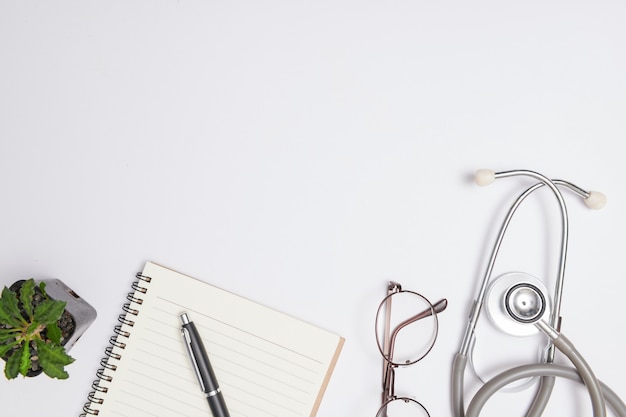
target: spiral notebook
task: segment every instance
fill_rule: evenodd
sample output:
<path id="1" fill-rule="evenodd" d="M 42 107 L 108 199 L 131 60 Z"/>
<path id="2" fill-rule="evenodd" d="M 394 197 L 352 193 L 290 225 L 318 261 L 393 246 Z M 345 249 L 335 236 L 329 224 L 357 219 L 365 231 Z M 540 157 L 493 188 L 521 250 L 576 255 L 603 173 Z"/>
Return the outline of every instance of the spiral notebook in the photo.
<path id="1" fill-rule="evenodd" d="M 205 396 L 201 391 L 183 344 L 180 332 L 180 313 L 189 312 L 199 330 L 232 417 L 311 417 L 315 415 L 344 342 L 342 337 L 296 318 L 149 261 L 133 283 L 126 303 L 108 347 L 82 416 L 95 415 L 102 417 L 144 417 L 165 416 L 206 417 L 211 415 Z"/>

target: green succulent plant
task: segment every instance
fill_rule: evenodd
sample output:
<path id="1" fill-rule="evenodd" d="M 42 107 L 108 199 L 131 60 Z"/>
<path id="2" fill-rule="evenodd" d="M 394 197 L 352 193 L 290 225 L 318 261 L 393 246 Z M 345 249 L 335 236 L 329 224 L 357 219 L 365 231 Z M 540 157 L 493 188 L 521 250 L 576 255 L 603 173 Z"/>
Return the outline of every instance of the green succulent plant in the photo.
<path id="1" fill-rule="evenodd" d="M 33 279 L 23 281 L 20 291 L 16 292 L 6 287 L 2 291 L 0 298 L 0 357 L 6 360 L 4 372 L 7 379 L 15 379 L 19 374 L 27 376 L 35 363 L 49 377 L 60 379 L 65 379 L 69 376 L 64 368 L 75 360 L 66 353 L 62 340 L 62 332 L 58 324 L 66 306 L 65 302 L 52 299 L 48 296 L 45 290 L 45 283 L 40 283 L 38 287 Z"/>

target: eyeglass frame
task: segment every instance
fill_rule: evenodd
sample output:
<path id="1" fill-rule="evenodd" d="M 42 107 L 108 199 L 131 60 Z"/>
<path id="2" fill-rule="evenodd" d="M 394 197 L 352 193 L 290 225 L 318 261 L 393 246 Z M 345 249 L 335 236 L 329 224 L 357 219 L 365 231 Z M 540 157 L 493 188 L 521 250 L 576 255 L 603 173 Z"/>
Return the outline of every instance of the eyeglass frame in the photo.
<path id="1" fill-rule="evenodd" d="M 402 366 L 409 366 L 415 364 L 426 356 L 432 349 L 435 343 L 438 333 L 438 321 L 437 314 L 445 310 L 447 306 L 447 299 L 444 298 L 433 304 L 424 296 L 416 292 L 408 290 L 403 290 L 401 284 L 393 281 L 390 281 L 387 287 L 387 294 L 381 302 L 377 311 L 375 326 L 375 330 L 378 329 L 378 320 L 381 307 L 385 306 L 384 340 L 381 345 L 378 331 L 376 332 L 377 346 L 383 358 L 382 390 L 382 404 L 376 414 L 376 417 L 387 417 L 386 408 L 392 402 L 398 400 L 415 403 L 418 406 L 430 417 L 430 415 L 425 406 L 415 399 L 408 397 L 400 397 L 395 394 L 395 368 Z M 395 363 L 392 358 L 394 347 L 395 349 L 395 339 L 399 331 L 404 327 L 416 321 L 433 315 L 435 323 L 435 329 L 433 337 L 429 347 L 421 356 L 412 361 L 404 363 Z M 391 296 L 400 293 L 411 293 L 422 299 L 431 307 L 398 324 L 391 332 L 389 319 L 391 310 L 391 303 L 387 303 Z"/>

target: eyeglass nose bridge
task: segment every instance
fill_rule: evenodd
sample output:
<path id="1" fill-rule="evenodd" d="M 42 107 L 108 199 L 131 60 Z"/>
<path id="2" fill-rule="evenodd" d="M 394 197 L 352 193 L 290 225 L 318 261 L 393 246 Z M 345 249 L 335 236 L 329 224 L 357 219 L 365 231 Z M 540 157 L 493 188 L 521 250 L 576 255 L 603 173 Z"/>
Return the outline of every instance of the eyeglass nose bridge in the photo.
<path id="1" fill-rule="evenodd" d="M 397 401 L 401 401 L 407 404 L 411 404 L 421 410 L 424 416 L 430 417 L 430 414 L 424 405 L 415 399 L 406 397 L 400 397 L 395 394 L 395 369 L 401 366 L 385 359 L 385 365 L 383 373 L 381 404 L 382 404 L 375 417 L 389 417 L 388 412 L 388 407 L 393 403 Z"/>
<path id="2" fill-rule="evenodd" d="M 396 398 L 395 393 L 395 369 L 398 366 L 385 360 L 386 364 L 384 371 L 382 385 L 382 404 L 388 401 Z"/>

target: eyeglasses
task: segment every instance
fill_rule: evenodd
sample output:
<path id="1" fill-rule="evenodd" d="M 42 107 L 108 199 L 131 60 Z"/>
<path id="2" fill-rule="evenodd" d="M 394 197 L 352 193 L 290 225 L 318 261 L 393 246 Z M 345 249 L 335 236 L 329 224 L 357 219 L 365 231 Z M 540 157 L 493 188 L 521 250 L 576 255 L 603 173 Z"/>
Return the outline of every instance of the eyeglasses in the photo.
<path id="1" fill-rule="evenodd" d="M 431 350 L 434 345 L 438 332 L 438 325 L 437 314 L 443 311 L 447 306 L 447 299 L 442 299 L 433 305 L 422 295 L 412 291 L 403 290 L 400 284 L 395 282 L 389 282 L 387 290 L 387 295 L 380 304 L 376 316 L 376 337 L 379 350 L 383 357 L 382 392 L 382 404 L 375 417 L 431 417 L 423 405 L 415 399 L 395 395 L 395 369 L 412 365 L 424 358 Z"/>

